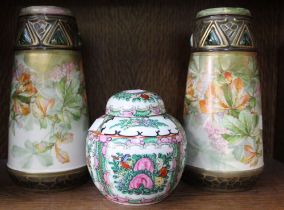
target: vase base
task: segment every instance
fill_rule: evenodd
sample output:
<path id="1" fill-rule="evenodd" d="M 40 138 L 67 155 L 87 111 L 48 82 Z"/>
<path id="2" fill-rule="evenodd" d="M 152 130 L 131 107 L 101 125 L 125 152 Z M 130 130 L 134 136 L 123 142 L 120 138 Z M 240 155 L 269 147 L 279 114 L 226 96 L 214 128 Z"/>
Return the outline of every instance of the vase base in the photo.
<path id="1" fill-rule="evenodd" d="M 87 181 L 89 176 L 88 175 L 87 167 L 83 167 L 76 169 L 62 172 L 48 173 L 27 173 L 15 170 L 8 167 L 7 166 L 9 174 L 13 181 L 20 186 L 30 190 L 41 191 L 57 191 L 66 190 L 77 186 Z"/>
<path id="2" fill-rule="evenodd" d="M 184 175 L 183 179 L 188 182 L 196 181 L 201 184 L 202 187 L 208 190 L 215 191 L 224 192 L 228 192 L 243 191 L 251 189 L 255 184 L 259 176 L 263 170 L 263 167 L 256 169 L 248 171 L 232 172 L 220 172 L 210 171 L 191 166 L 186 166 Z"/>

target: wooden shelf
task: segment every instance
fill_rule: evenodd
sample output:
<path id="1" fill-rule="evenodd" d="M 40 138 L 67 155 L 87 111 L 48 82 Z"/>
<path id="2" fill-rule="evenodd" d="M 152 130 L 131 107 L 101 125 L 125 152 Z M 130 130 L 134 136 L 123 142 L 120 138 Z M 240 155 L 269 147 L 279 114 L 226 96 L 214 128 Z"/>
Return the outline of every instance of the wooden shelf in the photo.
<path id="1" fill-rule="evenodd" d="M 94 209 L 109 209 L 113 210 L 124 209 L 145 209 L 149 210 L 154 209 L 184 209 L 182 210 L 191 209 L 284 209 L 284 164 L 274 160 L 270 160 L 266 161 L 265 170 L 255 187 L 250 191 L 230 193 L 221 193 L 206 191 L 193 184 L 189 184 L 181 182 L 175 191 L 167 198 L 163 202 L 149 206 L 135 207 L 115 204 L 105 199 L 98 191 L 91 181 L 69 191 L 44 193 L 27 191 L 13 184 L 8 175 L 6 169 L 6 161 L 2 160 L 0 163 L 0 209 L 19 209 L 23 210 L 40 209 L 64 210 L 81 209 L 87 210 Z"/>

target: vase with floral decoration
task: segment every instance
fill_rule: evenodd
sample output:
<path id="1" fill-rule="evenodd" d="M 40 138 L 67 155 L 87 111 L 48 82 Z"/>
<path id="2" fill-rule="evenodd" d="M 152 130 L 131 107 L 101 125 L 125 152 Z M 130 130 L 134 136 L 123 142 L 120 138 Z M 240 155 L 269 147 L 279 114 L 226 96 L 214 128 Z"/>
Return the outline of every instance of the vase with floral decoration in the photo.
<path id="1" fill-rule="evenodd" d="M 190 177 L 190 174 L 198 178 L 205 187 L 216 190 L 227 191 L 243 190 L 252 187 L 262 170 L 263 166 L 262 121 L 260 84 L 256 58 L 256 47 L 251 28 L 251 14 L 247 9 L 239 8 L 215 8 L 200 11 L 197 15 L 195 30 L 191 38 L 191 43 L 193 52 L 190 59 L 185 98 L 184 123 L 186 132 L 188 137 L 189 147 L 187 158 L 185 178 Z"/>
<path id="2" fill-rule="evenodd" d="M 80 41 L 76 25 L 75 19 L 70 10 L 64 8 L 49 6 L 34 6 L 21 9 L 19 16 L 19 25 L 14 58 L 13 78 L 11 89 L 11 101 L 9 131 L 8 170 L 14 180 L 23 186 L 40 190 L 64 189 L 78 184 L 87 179 L 87 170 L 85 160 L 85 139 L 87 134 L 88 124 L 87 106 L 80 48 Z"/>

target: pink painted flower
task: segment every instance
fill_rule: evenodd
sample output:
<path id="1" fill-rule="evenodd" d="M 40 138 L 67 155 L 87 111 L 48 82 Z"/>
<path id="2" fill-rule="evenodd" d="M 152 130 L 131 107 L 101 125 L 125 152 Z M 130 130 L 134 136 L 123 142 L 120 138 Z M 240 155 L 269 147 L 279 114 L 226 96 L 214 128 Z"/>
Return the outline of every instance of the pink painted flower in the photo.
<path id="1" fill-rule="evenodd" d="M 212 123 L 208 120 L 209 121 L 205 122 L 204 127 L 208 134 L 208 136 L 211 141 L 210 144 L 211 142 L 212 147 L 213 147 L 217 150 L 223 153 L 226 153 L 228 149 L 228 142 L 223 139 L 222 134 L 226 133 L 226 130 L 221 128 L 215 127 L 214 127 Z"/>
<path id="2" fill-rule="evenodd" d="M 148 158 L 142 158 L 140 159 L 136 162 L 136 163 L 134 167 L 134 171 L 143 170 L 147 170 L 151 172 L 152 174 L 154 171 L 154 166 L 152 161 Z"/>
<path id="3" fill-rule="evenodd" d="M 159 107 L 152 107 L 152 113 L 157 115 L 162 113 L 161 112 L 161 111 Z"/>
<path id="4" fill-rule="evenodd" d="M 66 77 L 68 81 L 71 81 L 73 76 L 72 75 L 73 72 L 75 71 L 77 67 L 78 66 L 71 62 L 70 63 L 66 63 L 62 65 L 59 66 L 59 65 L 54 68 L 51 73 L 51 78 L 55 81 L 59 81 L 64 77 Z"/>
<path id="5" fill-rule="evenodd" d="M 104 177 L 104 182 L 108 185 L 110 185 L 110 181 L 109 178 L 110 174 L 111 173 L 107 172 L 105 174 L 104 172 L 103 179 Z"/>
<path id="6" fill-rule="evenodd" d="M 134 113 L 135 112 L 131 110 L 129 111 L 123 111 L 122 114 L 124 117 L 132 117 Z"/>
<path id="7" fill-rule="evenodd" d="M 150 177 L 145 174 L 139 174 L 137 175 L 131 180 L 129 185 L 129 189 L 139 189 L 142 184 L 145 188 L 149 189 L 153 188 L 154 184 Z"/>
<path id="8" fill-rule="evenodd" d="M 76 69 L 77 66 L 73 63 L 71 61 L 70 63 L 66 63 L 62 65 L 62 67 L 67 73 L 71 72 L 75 69 Z"/>
<path id="9" fill-rule="evenodd" d="M 111 141 L 112 138 L 107 136 L 101 135 L 99 137 L 99 141 L 104 142 L 104 143 L 108 141 Z"/>
<path id="10" fill-rule="evenodd" d="M 51 75 L 51 79 L 55 81 L 59 81 L 66 75 L 64 70 L 61 70 L 63 69 L 59 66 L 56 66 L 52 71 Z"/>

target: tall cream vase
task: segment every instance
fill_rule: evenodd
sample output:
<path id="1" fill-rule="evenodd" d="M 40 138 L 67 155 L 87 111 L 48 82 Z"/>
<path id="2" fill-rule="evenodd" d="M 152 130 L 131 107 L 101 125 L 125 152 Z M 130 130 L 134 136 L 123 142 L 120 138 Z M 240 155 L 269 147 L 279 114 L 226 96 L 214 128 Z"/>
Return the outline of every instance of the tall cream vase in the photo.
<path id="1" fill-rule="evenodd" d="M 185 178 L 194 175 L 207 188 L 223 191 L 232 191 L 248 189 L 252 187 L 262 170 L 263 166 L 262 121 L 260 84 L 256 58 L 257 54 L 251 27 L 251 14 L 247 9 L 239 8 L 214 8 L 201 11 L 197 14 L 195 28 L 191 41 L 193 52 L 190 60 L 186 87 L 184 124 L 189 142 Z"/>
<path id="2" fill-rule="evenodd" d="M 68 9 L 50 6 L 33 6 L 21 9 L 19 16 L 18 33 L 16 42 L 12 84 L 11 89 L 8 160 L 8 169 L 14 181 L 23 186 L 40 190 L 63 189 L 77 185 L 87 178 L 85 158 L 85 139 L 87 134 L 88 122 L 87 107 L 81 56 L 79 49 L 81 45 L 74 16 Z"/>

